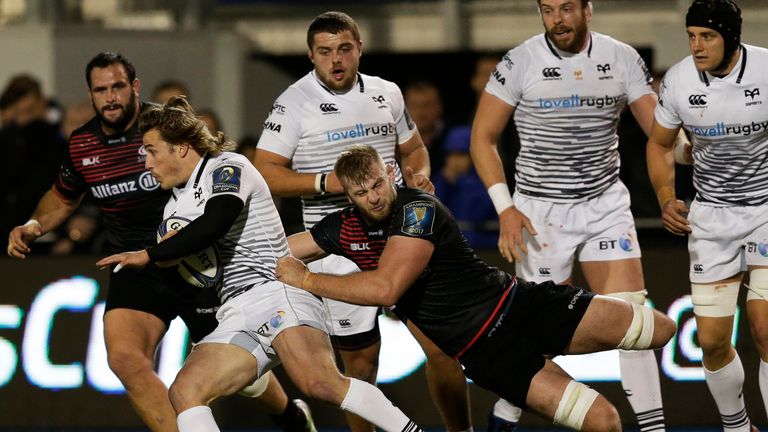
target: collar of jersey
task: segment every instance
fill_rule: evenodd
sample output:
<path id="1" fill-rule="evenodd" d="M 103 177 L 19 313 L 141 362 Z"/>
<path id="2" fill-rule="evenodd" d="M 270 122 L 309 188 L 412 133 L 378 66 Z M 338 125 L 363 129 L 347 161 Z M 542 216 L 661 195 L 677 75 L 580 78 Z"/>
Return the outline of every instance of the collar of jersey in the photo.
<path id="1" fill-rule="evenodd" d="M 747 58 L 747 52 L 746 48 L 742 45 L 740 45 L 740 56 L 741 56 L 738 68 L 739 70 L 736 80 L 736 84 L 740 84 L 744 74 L 746 68 Z M 737 67 L 734 67 L 732 71 L 722 78 L 714 76 L 707 71 L 698 72 L 700 80 L 705 83 L 707 87 L 710 86 L 710 81 L 714 79 L 729 80 L 736 72 Z"/>
<path id="2" fill-rule="evenodd" d="M 364 83 L 361 74 L 358 72 L 356 75 L 356 82 L 350 90 L 343 92 L 335 91 L 326 86 L 317 76 L 314 70 L 310 72 L 317 83 L 319 85 L 328 92 L 333 95 L 342 95 L 348 93 L 353 90 L 354 90 L 355 86 L 359 86 L 359 92 L 364 94 Z"/>
<path id="3" fill-rule="evenodd" d="M 543 35 L 544 39 L 547 46 L 552 54 L 559 59 L 563 61 L 563 57 L 569 58 L 577 56 L 586 53 L 587 58 L 591 58 L 591 54 L 593 46 L 593 36 L 591 32 L 589 32 L 589 43 L 587 49 L 579 52 L 580 53 L 573 53 L 562 51 L 555 47 L 548 38 L 545 32 Z"/>
<path id="4" fill-rule="evenodd" d="M 191 189 L 196 189 L 200 181 L 206 165 L 210 158 L 210 153 L 206 152 L 196 166 L 187 182 L 183 188 L 174 187 L 174 191 L 180 194 L 186 190 L 190 189 L 190 182 L 191 184 Z"/>

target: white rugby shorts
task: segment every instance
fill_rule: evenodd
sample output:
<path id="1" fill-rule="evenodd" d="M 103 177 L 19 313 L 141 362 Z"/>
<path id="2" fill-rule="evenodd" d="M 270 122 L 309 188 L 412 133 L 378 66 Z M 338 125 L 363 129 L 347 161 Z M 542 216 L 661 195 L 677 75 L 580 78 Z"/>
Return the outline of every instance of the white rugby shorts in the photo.
<path id="1" fill-rule="evenodd" d="M 349 336 L 367 332 L 374 328 L 378 314 L 378 306 L 359 306 L 331 299 L 322 298 L 326 309 L 327 319 L 326 324 L 332 336 Z M 340 275 L 361 271 L 354 262 L 343 257 L 335 255 L 330 255 L 322 259 L 308 264 L 308 268 L 313 272 Z"/>
<path id="2" fill-rule="evenodd" d="M 688 218 L 692 231 L 689 236 L 688 245 L 690 260 L 689 276 L 692 283 L 706 284 L 726 279 L 748 269 L 748 266 L 768 266 L 768 205 L 754 206 L 714 206 L 694 201 L 690 207 Z"/>
<path id="3" fill-rule="evenodd" d="M 276 281 L 272 281 L 264 284 L 255 286 L 243 293 L 227 300 L 219 309 L 216 316 L 219 323 L 215 330 L 198 343 L 224 343 L 238 346 L 249 352 L 258 360 L 259 376 L 281 363 L 272 346 L 272 342 L 278 334 L 288 328 L 305 325 L 327 332 L 324 309 L 322 303 L 318 298 L 303 290 Z"/>
<path id="4" fill-rule="evenodd" d="M 637 238 L 634 220 L 630 210 L 630 199 L 628 189 L 618 181 L 600 195 L 589 200 L 575 203 L 562 203 L 542 200 L 524 195 L 516 192 L 513 198 L 515 207 L 528 217 L 538 234 L 532 237 L 523 229 L 523 240 L 528 249 L 528 254 L 521 254 L 521 260 L 515 264 L 518 277 L 528 281 L 539 282 L 551 280 L 557 283 L 567 280 L 572 274 L 574 257 L 578 256 L 580 261 L 609 261 L 636 258 L 640 258 L 641 252 Z"/>

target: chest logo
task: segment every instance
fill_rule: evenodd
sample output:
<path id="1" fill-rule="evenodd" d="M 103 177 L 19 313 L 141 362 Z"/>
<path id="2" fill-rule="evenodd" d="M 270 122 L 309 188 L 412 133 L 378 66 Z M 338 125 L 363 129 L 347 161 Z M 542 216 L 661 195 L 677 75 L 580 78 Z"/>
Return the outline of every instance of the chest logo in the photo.
<path id="1" fill-rule="evenodd" d="M 696 107 L 703 107 L 707 105 L 706 95 L 700 94 L 693 94 L 695 95 L 690 95 L 688 99 L 690 105 Z"/>
<path id="2" fill-rule="evenodd" d="M 542 75 L 543 75 L 545 79 L 559 79 L 561 78 L 560 69 L 559 67 L 551 67 L 547 68 L 542 69 Z"/>
<path id="3" fill-rule="evenodd" d="M 325 114 L 332 114 L 337 113 L 340 111 L 339 110 L 334 103 L 323 103 L 319 105 L 320 110 Z"/>

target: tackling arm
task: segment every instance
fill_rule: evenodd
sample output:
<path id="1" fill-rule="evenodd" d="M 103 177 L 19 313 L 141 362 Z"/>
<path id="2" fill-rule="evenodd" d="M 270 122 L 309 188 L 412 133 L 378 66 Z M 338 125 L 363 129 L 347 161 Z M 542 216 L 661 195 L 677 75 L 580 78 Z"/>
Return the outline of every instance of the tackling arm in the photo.
<path id="1" fill-rule="evenodd" d="M 377 270 L 359 272 L 341 276 L 326 274 L 311 273 L 303 263 L 292 257 L 281 258 L 278 262 L 276 273 L 279 280 L 287 284 L 301 288 L 319 296 L 361 305 L 392 306 L 405 293 L 424 271 L 434 250 L 434 245 L 427 240 L 394 235 L 388 239 L 379 261 Z"/>

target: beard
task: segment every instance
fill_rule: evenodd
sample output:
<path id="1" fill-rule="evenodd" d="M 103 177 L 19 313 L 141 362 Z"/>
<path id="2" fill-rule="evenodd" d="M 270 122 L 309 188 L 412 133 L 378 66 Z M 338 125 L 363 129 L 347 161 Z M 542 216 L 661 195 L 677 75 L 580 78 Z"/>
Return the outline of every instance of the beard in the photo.
<path id="1" fill-rule="evenodd" d="M 552 43 L 559 49 L 562 51 L 573 53 L 578 53 L 584 46 L 588 33 L 586 23 L 581 23 L 571 28 L 572 36 L 573 36 L 570 42 L 562 41 L 558 40 L 555 33 L 562 28 L 555 27 L 547 31 L 547 36 Z"/>
<path id="2" fill-rule="evenodd" d="M 107 107 L 105 106 L 100 110 L 92 103 L 95 112 L 96 112 L 100 122 L 104 125 L 116 131 L 124 131 L 133 119 L 134 114 L 136 111 L 137 103 L 135 94 L 132 90 L 131 96 L 128 102 L 125 106 L 120 106 L 123 112 L 116 120 L 110 120 L 104 117 L 102 110 Z"/>

